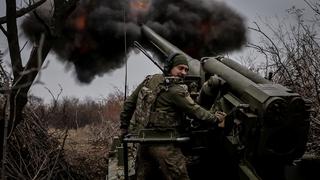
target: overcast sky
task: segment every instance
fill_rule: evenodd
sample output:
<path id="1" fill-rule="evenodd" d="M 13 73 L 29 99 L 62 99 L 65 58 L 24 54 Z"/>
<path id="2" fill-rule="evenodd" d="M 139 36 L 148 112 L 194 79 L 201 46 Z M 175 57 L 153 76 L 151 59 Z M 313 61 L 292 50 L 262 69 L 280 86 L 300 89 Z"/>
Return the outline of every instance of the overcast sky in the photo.
<path id="1" fill-rule="evenodd" d="M 57 60 L 55 55 L 51 53 L 48 57 L 45 64 L 49 63 L 46 68 L 42 70 L 38 79 L 41 83 L 38 83 L 33 86 L 30 93 L 45 99 L 45 102 L 49 102 L 52 98 L 46 87 L 56 96 L 60 90 L 59 83 L 63 89 L 61 96 L 71 96 L 81 98 L 90 97 L 97 100 L 105 97 L 117 89 L 124 90 L 125 72 L 124 68 L 118 69 L 101 77 L 97 77 L 89 84 L 82 84 L 77 81 L 73 71 L 73 67 L 68 67 L 60 61 Z M 252 26 L 252 21 L 259 21 L 257 17 L 266 18 L 274 18 L 275 16 L 282 17 L 286 15 L 286 10 L 293 6 L 300 8 L 307 8 L 307 7 L 303 0 L 219 0 L 224 2 L 246 19 L 247 26 Z M 128 86 L 131 91 L 138 83 L 140 83 L 146 75 L 160 72 L 155 65 L 154 65 L 141 54 L 130 56 L 127 67 L 128 67 Z M 0 32 L 0 50 L 7 50 L 7 44 L 6 40 L 3 36 L 2 32 Z M 4 1 L 0 1 L 0 17 L 4 16 L 5 12 L 5 8 Z M 30 51 L 28 46 L 23 53 L 23 58 L 27 59 Z M 245 53 L 245 48 L 239 52 L 236 52 L 236 56 Z M 251 39 L 255 37 L 253 34 L 249 33 L 249 38 Z"/>

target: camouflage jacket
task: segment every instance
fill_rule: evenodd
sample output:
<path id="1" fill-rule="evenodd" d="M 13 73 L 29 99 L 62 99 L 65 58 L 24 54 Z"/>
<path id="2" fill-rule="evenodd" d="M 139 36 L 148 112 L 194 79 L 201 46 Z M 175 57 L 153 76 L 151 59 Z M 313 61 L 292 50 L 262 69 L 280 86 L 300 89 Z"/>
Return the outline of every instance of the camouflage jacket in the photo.
<path id="1" fill-rule="evenodd" d="M 185 85 L 180 83 L 170 82 L 169 83 L 167 78 L 160 74 L 156 74 L 147 77 L 135 90 L 124 103 L 123 110 L 120 115 L 121 124 L 121 128 L 128 128 L 130 123 L 130 129 L 134 131 L 141 128 L 155 127 L 160 128 L 178 128 L 184 119 L 184 113 L 197 119 L 205 121 L 208 123 L 213 124 L 217 122 L 216 117 L 211 113 L 194 102 L 189 93 Z"/>

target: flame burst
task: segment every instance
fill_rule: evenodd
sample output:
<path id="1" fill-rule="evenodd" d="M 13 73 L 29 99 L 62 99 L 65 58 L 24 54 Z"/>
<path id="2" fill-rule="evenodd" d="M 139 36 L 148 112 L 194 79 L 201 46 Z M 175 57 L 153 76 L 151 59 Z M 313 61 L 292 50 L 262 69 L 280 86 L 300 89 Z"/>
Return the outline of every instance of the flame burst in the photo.
<path id="1" fill-rule="evenodd" d="M 80 8 L 73 13 L 68 21 L 68 23 L 71 27 L 72 28 L 77 31 L 85 31 L 87 24 L 87 13 L 84 9 Z"/>
<path id="2" fill-rule="evenodd" d="M 85 29 L 86 25 L 86 16 L 84 15 L 83 15 L 76 17 L 76 19 L 74 21 L 74 26 L 76 30 L 81 31 Z"/>
<path id="3" fill-rule="evenodd" d="M 149 10 L 151 2 L 149 1 L 151 0 L 131 0 L 130 3 L 130 8 L 135 11 L 146 12 Z"/>

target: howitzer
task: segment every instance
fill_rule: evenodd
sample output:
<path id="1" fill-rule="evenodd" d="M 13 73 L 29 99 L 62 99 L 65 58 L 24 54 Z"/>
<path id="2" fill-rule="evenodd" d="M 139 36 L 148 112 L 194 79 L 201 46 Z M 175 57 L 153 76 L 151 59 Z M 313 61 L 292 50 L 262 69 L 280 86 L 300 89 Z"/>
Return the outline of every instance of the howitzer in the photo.
<path id="1" fill-rule="evenodd" d="M 310 103 L 304 99 L 298 94 L 287 88 L 279 84 L 274 83 L 249 70 L 236 62 L 230 59 L 222 57 L 205 57 L 198 60 L 191 57 L 163 38 L 148 27 L 144 25 L 142 27 L 142 34 L 151 44 L 165 56 L 169 56 L 174 53 L 180 53 L 186 56 L 189 64 L 191 79 L 192 90 L 193 98 L 202 106 L 213 111 L 222 111 L 228 114 L 226 118 L 226 126 L 224 130 L 220 131 L 211 131 L 209 127 L 205 127 L 201 125 L 190 125 L 189 131 L 190 139 L 190 143 L 186 148 L 186 154 L 191 155 L 189 168 L 191 179 L 213 178 L 234 179 L 261 179 L 266 180 L 273 179 L 289 179 L 286 170 L 291 166 L 293 162 L 301 158 L 305 151 L 308 136 L 310 119 Z M 190 116 L 189 121 L 193 122 Z"/>
<path id="2" fill-rule="evenodd" d="M 239 177 L 270 179 L 285 179 L 284 169 L 286 165 L 301 157 L 304 153 L 308 136 L 310 104 L 301 97 L 300 95 L 281 85 L 273 83 L 230 59 L 221 57 L 210 57 L 202 58 L 200 61 L 192 58 L 170 43 L 146 26 L 142 26 L 142 33 L 154 46 L 167 56 L 173 53 L 181 53 L 185 55 L 189 62 L 190 74 L 194 76 L 199 76 L 202 81 L 201 86 L 197 100 L 200 104 L 213 110 L 220 110 L 228 113 L 227 120 L 228 120 L 226 129 L 231 129 L 225 135 L 225 139 L 221 145 L 229 154 L 238 165 L 240 173 Z"/>

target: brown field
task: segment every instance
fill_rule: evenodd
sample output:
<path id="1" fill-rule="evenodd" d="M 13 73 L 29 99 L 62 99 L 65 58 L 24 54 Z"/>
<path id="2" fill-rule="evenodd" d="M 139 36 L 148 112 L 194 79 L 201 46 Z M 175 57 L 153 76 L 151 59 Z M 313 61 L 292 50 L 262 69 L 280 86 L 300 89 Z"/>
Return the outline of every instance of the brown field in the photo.
<path id="1" fill-rule="evenodd" d="M 82 128 L 68 130 L 67 133 L 68 134 L 65 140 L 64 149 L 64 155 L 65 159 L 78 173 L 83 175 L 91 179 L 105 179 L 107 172 L 108 142 L 97 142 L 97 137 L 94 133 L 94 128 L 88 125 Z M 57 135 L 60 134 L 64 134 L 64 132 L 60 130 L 54 129 L 50 129 L 49 132 Z M 63 142 L 63 136 L 59 136 L 59 141 Z"/>

